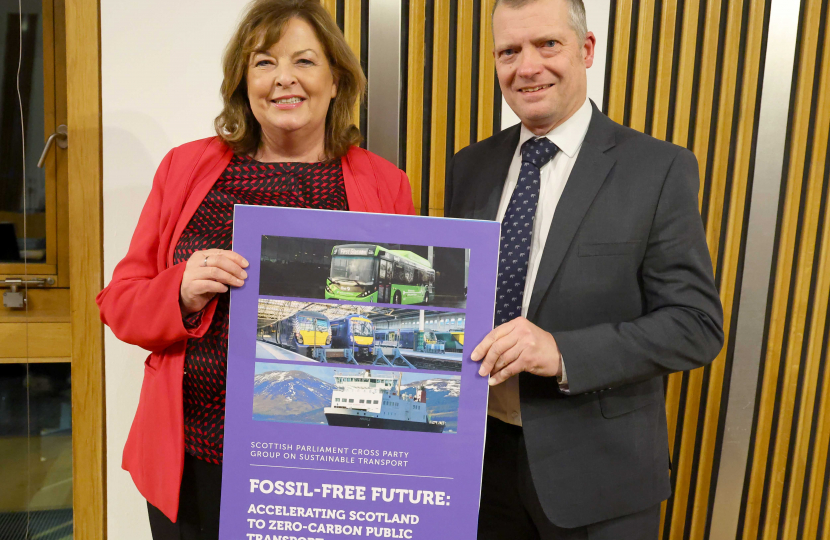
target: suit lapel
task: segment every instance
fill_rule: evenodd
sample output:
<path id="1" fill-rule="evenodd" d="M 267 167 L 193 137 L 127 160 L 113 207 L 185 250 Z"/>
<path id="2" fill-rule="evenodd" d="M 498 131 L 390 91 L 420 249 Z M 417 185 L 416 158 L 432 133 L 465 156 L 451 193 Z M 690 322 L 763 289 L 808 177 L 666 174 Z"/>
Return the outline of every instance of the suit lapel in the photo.
<path id="1" fill-rule="evenodd" d="M 480 187 L 476 190 L 476 202 L 472 217 L 474 219 L 495 221 L 497 217 L 499 205 L 503 189 L 519 139 L 521 124 L 516 125 L 503 131 L 497 136 L 501 139 L 496 142 L 497 150 L 484 159 L 480 170 L 485 171 L 477 181 Z"/>
<path id="2" fill-rule="evenodd" d="M 563 260 L 584 217 L 614 164 L 615 160 L 604 152 L 615 145 L 615 124 L 597 110 L 595 104 L 590 124 L 578 156 L 556 208 L 552 221 L 534 284 L 531 300 L 527 313 L 527 318 L 533 320 L 543 297 L 550 286 Z"/>

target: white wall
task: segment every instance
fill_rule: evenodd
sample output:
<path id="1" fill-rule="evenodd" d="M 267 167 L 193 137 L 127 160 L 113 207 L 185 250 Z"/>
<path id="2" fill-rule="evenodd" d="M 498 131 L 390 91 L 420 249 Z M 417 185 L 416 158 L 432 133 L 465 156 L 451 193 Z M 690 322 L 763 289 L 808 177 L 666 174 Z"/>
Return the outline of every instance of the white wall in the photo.
<path id="1" fill-rule="evenodd" d="M 594 101 L 601 110 L 605 91 L 604 90 L 610 9 L 610 0 L 584 0 L 588 30 L 594 33 L 596 37 L 596 46 L 593 66 L 587 70 L 588 84 L 588 97 Z M 502 97 L 502 119 L 501 124 L 502 130 L 519 122 L 518 118 L 509 107 Z"/>
<path id="2" fill-rule="evenodd" d="M 102 87 L 104 192 L 104 245 L 105 281 L 109 282 L 114 266 L 124 255 L 157 166 L 167 151 L 178 144 L 213 134 L 212 121 L 220 109 L 221 55 L 246 0 L 145 0 L 138 2 L 119 0 L 101 0 Z M 107 468 L 108 538 L 121 540 L 150 539 L 145 500 L 139 495 L 127 473 L 120 469 L 121 453 L 137 403 L 146 351 L 120 342 L 107 329 L 106 346 Z"/>

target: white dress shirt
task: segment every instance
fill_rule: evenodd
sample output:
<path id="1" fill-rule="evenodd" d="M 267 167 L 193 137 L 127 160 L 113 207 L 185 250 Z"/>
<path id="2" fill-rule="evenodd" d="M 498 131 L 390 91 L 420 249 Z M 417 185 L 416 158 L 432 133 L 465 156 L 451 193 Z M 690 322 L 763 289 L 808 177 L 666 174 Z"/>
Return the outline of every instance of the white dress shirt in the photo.
<path id="1" fill-rule="evenodd" d="M 534 219 L 527 278 L 523 297 L 522 316 L 526 316 L 539 266 L 554 214 L 558 203 L 577 158 L 589 126 L 592 114 L 591 102 L 587 98 L 583 105 L 566 121 L 544 135 L 561 150 L 546 164 L 540 170 L 540 189 L 539 200 Z M 490 388 L 488 414 L 508 423 L 521 426 L 521 418 L 518 377 L 514 376 L 499 385 Z M 511 163 L 501 197 L 497 218 L 501 223 L 518 180 L 521 164 L 521 146 L 529 139 L 536 136 L 522 124 L 518 144 Z"/>

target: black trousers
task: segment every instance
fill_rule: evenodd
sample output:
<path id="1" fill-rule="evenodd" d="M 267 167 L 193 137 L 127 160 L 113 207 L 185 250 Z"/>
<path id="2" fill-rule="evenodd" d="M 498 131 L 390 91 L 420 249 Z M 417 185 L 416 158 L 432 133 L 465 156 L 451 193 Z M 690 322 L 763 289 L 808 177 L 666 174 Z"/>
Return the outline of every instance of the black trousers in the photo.
<path id="1" fill-rule="evenodd" d="M 148 502 L 148 513 L 153 540 L 218 540 L 222 466 L 209 463 L 185 453 L 184 465 L 177 522 L 173 523 L 159 510 Z"/>
<path id="2" fill-rule="evenodd" d="M 536 494 L 529 467 L 522 428 L 508 424 L 488 416 L 478 533 L 478 540 L 654 540 L 659 536 L 660 504 L 644 511 L 579 528 L 569 529 L 558 527 L 547 519 Z"/>

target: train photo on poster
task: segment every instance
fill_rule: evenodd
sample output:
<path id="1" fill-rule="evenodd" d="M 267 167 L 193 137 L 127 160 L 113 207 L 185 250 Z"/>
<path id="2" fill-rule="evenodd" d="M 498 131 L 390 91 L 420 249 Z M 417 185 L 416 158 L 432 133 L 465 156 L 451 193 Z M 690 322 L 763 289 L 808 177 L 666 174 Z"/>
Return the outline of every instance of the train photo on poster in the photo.
<path id="1" fill-rule="evenodd" d="M 351 301 L 389 303 L 401 305 L 412 304 L 428 304 L 434 294 L 435 272 L 429 261 L 411 251 L 399 250 L 391 250 L 378 245 L 366 244 L 346 244 L 332 247 L 331 270 L 326 283 L 325 298 Z"/>
<path id="2" fill-rule="evenodd" d="M 331 320 L 332 348 L 337 349 L 351 349 L 354 355 L 367 357 L 373 355 L 374 345 L 374 325 L 370 320 L 357 314 L 351 314 L 339 319 Z"/>
<path id="3" fill-rule="evenodd" d="M 258 329 L 258 339 L 265 342 L 271 343 L 305 356 L 312 357 L 315 349 L 327 349 L 331 347 L 332 339 L 331 325 L 328 317 L 318 312 L 310 311 L 298 311 L 285 319 L 269 324 Z"/>

